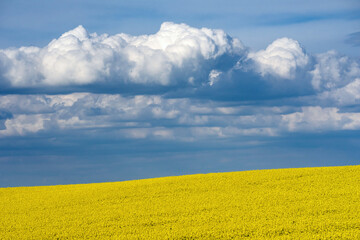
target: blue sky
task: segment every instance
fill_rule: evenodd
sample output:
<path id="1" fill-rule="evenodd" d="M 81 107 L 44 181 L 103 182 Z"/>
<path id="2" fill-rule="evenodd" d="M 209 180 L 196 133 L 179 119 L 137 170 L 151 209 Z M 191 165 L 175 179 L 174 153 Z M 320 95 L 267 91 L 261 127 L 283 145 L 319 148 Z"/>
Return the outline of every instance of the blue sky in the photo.
<path id="1" fill-rule="evenodd" d="M 267 1 L 71 1 L 4 1 L 0 3 L 0 187 L 114 181 L 187 174 L 271 168 L 303 167 L 360 164 L 360 63 L 359 59 L 360 3 L 355 1 Z"/>

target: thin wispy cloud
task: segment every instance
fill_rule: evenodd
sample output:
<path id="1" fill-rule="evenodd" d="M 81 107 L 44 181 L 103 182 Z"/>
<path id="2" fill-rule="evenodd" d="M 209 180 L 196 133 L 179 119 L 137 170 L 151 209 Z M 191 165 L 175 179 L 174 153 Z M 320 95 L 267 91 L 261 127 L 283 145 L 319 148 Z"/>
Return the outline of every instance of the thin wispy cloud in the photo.
<path id="1" fill-rule="evenodd" d="M 349 34 L 346 39 L 345 41 L 346 43 L 351 45 L 354 46 L 359 47 L 360 45 L 360 32 L 356 32 Z"/>

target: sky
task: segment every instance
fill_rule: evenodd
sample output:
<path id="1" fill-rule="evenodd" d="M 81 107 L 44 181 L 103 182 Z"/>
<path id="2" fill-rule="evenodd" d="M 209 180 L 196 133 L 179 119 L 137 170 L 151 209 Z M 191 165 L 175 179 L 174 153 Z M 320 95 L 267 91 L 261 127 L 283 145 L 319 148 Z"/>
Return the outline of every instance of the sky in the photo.
<path id="1" fill-rule="evenodd" d="M 50 185 L 118 181 L 188 174 L 280 168 L 353 165 L 360 164 L 360 2 L 356 0 L 302 1 L 277 0 L 273 1 L 193 1 L 46 1 L 2 0 L 0 7 L 0 187 Z"/>

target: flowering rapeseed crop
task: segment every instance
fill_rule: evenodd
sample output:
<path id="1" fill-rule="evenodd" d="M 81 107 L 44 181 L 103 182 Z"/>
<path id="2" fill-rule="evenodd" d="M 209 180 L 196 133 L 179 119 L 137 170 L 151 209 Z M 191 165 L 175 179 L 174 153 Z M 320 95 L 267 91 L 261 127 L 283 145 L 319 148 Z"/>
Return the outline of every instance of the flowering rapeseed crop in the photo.
<path id="1" fill-rule="evenodd" d="M 122 239 L 263 239 L 360 239 L 360 166 L 267 170 L 183 176 L 110 183 L 37 187 L 0 188 L 0 239 L 89 239 L 93 238 Z"/>

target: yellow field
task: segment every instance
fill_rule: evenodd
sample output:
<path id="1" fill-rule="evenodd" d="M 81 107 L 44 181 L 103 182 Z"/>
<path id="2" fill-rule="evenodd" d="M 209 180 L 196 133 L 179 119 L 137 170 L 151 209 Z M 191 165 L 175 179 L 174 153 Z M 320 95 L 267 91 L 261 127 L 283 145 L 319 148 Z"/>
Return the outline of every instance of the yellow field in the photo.
<path id="1" fill-rule="evenodd" d="M 114 239 L 263 239 L 360 239 L 360 166 L 266 170 L 226 173 L 204 174 L 110 183 L 35 187 L 0 188 L 0 239 L 89 239 L 93 238 Z"/>

